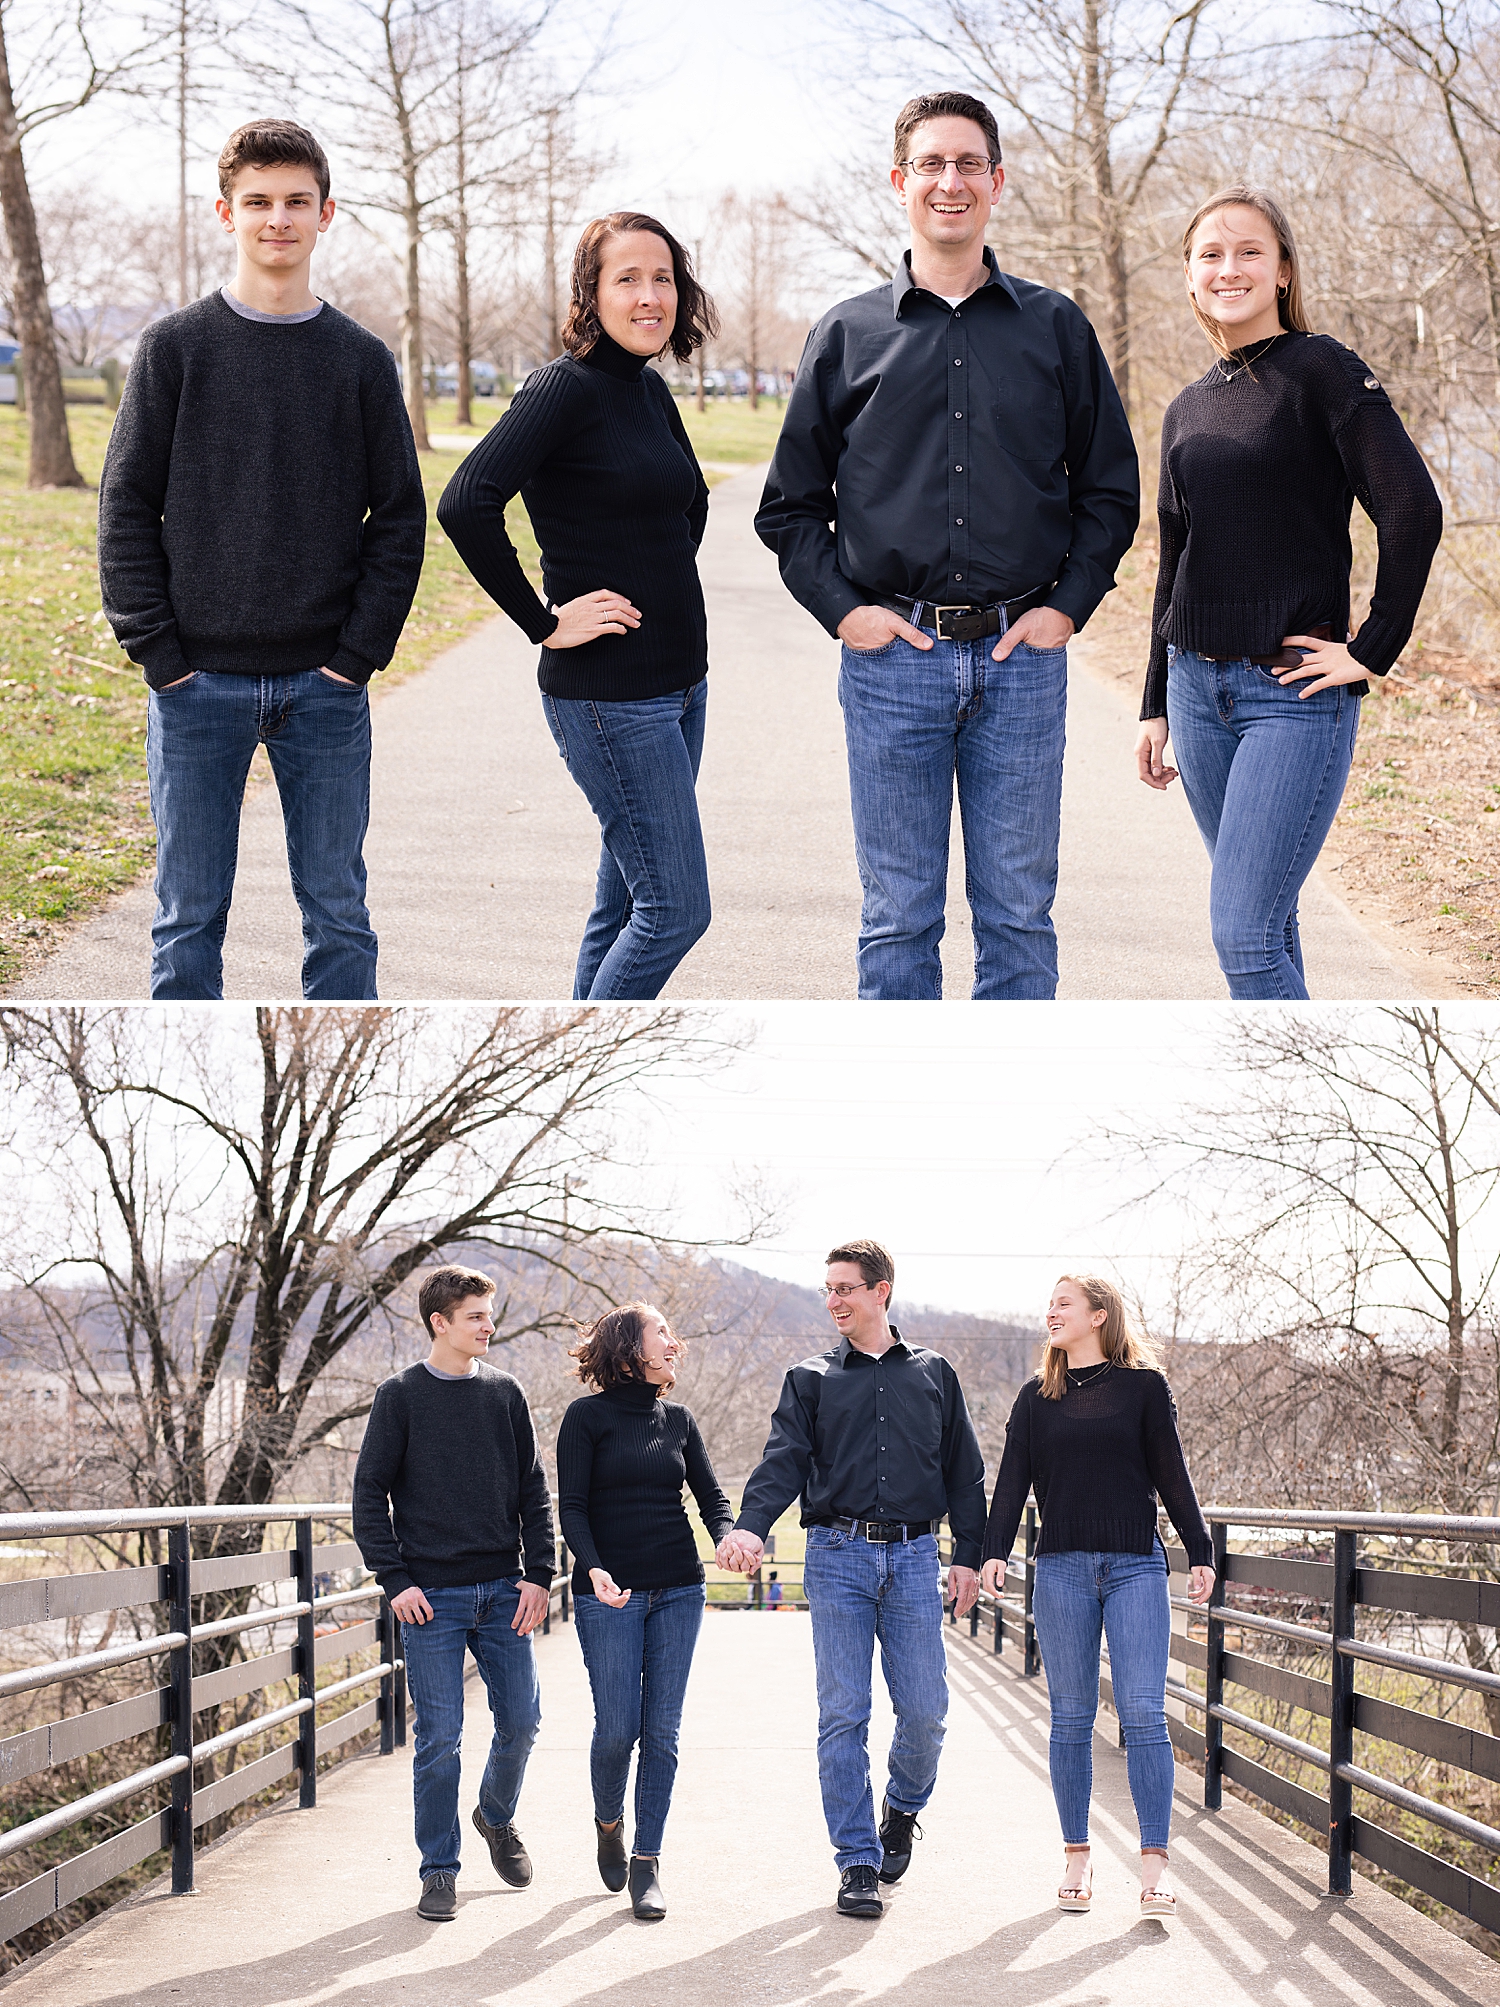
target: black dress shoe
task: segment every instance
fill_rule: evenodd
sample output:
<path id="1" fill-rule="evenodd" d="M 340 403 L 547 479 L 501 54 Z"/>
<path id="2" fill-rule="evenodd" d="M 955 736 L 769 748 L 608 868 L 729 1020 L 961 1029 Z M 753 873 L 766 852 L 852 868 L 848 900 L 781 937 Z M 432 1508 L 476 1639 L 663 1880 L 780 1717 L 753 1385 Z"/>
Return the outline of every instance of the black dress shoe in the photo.
<path id="1" fill-rule="evenodd" d="M 882 1800 L 882 1824 L 878 1832 L 884 1854 L 878 1878 L 884 1884 L 894 1884 L 903 1876 L 910 1864 L 913 1837 L 921 1837 L 921 1829 L 917 1822 L 917 1814 L 900 1811 L 889 1806 L 888 1801 Z"/>
<path id="2" fill-rule="evenodd" d="M 867 1865 L 856 1865 L 843 1872 L 837 1900 L 837 1908 L 841 1914 L 865 1918 L 874 1918 L 883 1915 L 883 1903 L 879 1890 L 876 1869 Z"/>
<path id="3" fill-rule="evenodd" d="M 600 1874 L 606 1888 L 613 1892 L 618 1892 L 625 1887 L 627 1876 L 627 1858 L 623 1843 L 623 1818 L 608 1828 L 596 1819 L 597 1857 Z"/>
<path id="4" fill-rule="evenodd" d="M 628 1873 L 629 1891 L 635 1918 L 642 1920 L 661 1920 L 667 1915 L 664 1896 L 657 1878 L 657 1859 L 650 1857 L 634 1856 L 630 1859 Z"/>
<path id="5" fill-rule="evenodd" d="M 456 1919 L 456 1877 L 450 1873 L 439 1871 L 425 1877 L 417 1913 L 427 1921 L 447 1921 Z"/>
<path id="6" fill-rule="evenodd" d="M 533 1878 L 532 1864 L 514 1824 L 490 1826 L 477 1805 L 473 1813 L 473 1825 L 485 1840 L 496 1872 L 510 1886 L 520 1888 L 528 1886 Z"/>

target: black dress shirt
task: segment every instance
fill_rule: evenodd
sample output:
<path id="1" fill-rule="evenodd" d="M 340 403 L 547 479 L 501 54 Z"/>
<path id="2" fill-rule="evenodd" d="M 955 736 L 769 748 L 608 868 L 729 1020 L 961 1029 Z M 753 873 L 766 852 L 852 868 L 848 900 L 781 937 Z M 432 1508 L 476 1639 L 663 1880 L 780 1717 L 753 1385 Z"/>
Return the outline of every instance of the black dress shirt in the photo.
<path id="1" fill-rule="evenodd" d="M 844 1518 L 912 1523 L 949 1517 L 954 1559 L 960 1565 L 978 1567 L 985 1526 L 984 1462 L 957 1376 L 949 1361 L 927 1348 L 907 1344 L 893 1326 L 896 1343 L 878 1358 L 862 1352 L 842 1338 L 835 1349 L 799 1363 L 787 1372 L 762 1459 L 746 1484 L 737 1526 L 763 1538 L 800 1492 L 803 1525 Z"/>
<path id="2" fill-rule="evenodd" d="M 835 306 L 813 329 L 804 351 L 756 521 L 759 536 L 776 552 L 787 589 L 833 634 L 846 614 L 873 599 L 900 595 L 932 603 L 989 605 L 1056 582 L 1047 601 L 1081 628 L 1114 582 L 1115 567 L 1132 542 L 1139 514 L 1138 465 L 1128 420 L 1090 322 L 1063 294 L 1001 273 L 986 250 L 987 281 L 956 308 L 915 284 L 905 259 L 892 282 Z"/>

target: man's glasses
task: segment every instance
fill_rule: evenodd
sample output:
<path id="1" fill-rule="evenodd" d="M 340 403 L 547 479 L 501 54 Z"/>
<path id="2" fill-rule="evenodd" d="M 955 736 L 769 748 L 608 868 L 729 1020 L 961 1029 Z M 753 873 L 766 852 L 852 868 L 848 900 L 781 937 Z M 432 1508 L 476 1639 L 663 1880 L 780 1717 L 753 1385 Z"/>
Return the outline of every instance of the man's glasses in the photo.
<path id="1" fill-rule="evenodd" d="M 839 1283 L 834 1285 L 822 1285 L 822 1292 L 826 1298 L 834 1296 L 844 1300 L 857 1290 L 868 1287 L 864 1284 Z"/>
<path id="2" fill-rule="evenodd" d="M 901 167 L 913 177 L 924 180 L 940 178 L 946 167 L 952 164 L 964 179 L 987 178 L 1000 163 L 985 157 L 969 155 L 954 158 L 934 155 L 926 155 L 901 162 Z"/>

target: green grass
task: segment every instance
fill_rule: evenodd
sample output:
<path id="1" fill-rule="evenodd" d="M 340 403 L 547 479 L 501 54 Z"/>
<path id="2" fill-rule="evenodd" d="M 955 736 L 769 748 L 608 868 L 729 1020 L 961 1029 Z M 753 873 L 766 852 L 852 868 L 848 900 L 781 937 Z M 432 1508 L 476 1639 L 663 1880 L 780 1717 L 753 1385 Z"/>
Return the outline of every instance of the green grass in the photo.
<path id="1" fill-rule="evenodd" d="M 754 464 L 769 460 L 783 421 L 782 403 L 763 398 L 758 411 L 750 412 L 747 399 L 710 399 L 700 415 L 690 395 L 676 399 L 686 430 L 701 460 Z M 480 437 L 508 408 L 507 398 L 472 399 L 473 437 Z M 427 418 L 430 433 L 451 434 L 458 432 L 454 399 L 428 403 Z"/>

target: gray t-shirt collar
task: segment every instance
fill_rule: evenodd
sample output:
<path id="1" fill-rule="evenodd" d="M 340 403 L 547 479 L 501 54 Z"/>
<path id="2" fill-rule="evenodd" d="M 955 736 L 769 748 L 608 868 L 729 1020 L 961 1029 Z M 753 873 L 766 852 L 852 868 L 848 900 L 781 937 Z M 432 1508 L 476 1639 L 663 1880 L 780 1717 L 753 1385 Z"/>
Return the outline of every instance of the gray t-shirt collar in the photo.
<path id="1" fill-rule="evenodd" d="M 220 289 L 220 295 L 226 305 L 239 316 L 255 322 L 276 325 L 292 325 L 304 323 L 311 320 L 321 313 L 324 303 L 320 299 L 312 309 L 298 313 L 282 315 L 269 313 L 250 307 L 234 296 L 227 285 Z M 457 1377 L 446 1375 L 441 1377 Z"/>
<path id="2" fill-rule="evenodd" d="M 433 1367 L 429 1361 L 423 1359 L 422 1364 L 431 1375 L 443 1381 L 457 1381 L 478 1378 L 477 1361 L 473 1367 L 461 1374 L 452 1374 Z"/>

